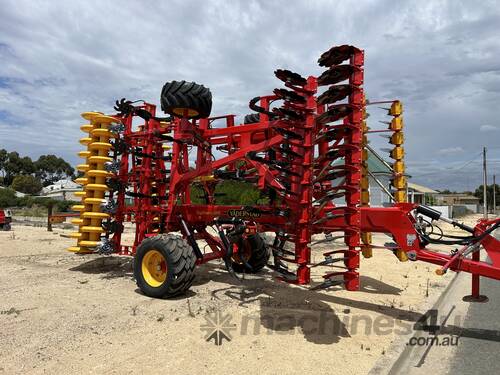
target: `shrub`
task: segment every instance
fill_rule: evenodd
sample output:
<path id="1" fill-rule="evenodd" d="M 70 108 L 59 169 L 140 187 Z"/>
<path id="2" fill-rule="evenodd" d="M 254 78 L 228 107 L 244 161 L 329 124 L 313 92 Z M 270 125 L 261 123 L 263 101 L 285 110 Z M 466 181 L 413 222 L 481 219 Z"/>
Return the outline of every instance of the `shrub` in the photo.
<path id="1" fill-rule="evenodd" d="M 14 190 L 7 188 L 3 188 L 1 189 L 0 190 L 0 208 L 2 208 L 13 207 L 17 205 L 17 198 Z"/>

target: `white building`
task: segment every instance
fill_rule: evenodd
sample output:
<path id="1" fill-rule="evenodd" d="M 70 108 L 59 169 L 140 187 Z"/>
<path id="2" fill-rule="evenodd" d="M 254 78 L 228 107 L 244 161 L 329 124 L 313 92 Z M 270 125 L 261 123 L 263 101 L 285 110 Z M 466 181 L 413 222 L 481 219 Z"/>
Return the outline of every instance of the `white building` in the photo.
<path id="1" fill-rule="evenodd" d="M 73 194 L 76 192 L 82 191 L 82 187 L 71 180 L 64 179 L 60 180 L 53 184 L 43 188 L 40 196 L 45 197 L 49 197 L 56 200 L 65 200 L 78 201 L 81 199 Z"/>

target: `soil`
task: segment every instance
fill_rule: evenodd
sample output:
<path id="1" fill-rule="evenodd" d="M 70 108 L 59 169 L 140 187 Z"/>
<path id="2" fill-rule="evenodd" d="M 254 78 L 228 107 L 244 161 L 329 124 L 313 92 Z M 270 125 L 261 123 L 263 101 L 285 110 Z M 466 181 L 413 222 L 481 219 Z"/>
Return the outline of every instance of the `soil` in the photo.
<path id="1" fill-rule="evenodd" d="M 141 294 L 133 279 L 131 258 L 118 256 L 78 255 L 67 252 L 66 248 L 75 242 L 65 236 L 73 230 L 58 228 L 49 233 L 44 228 L 15 224 L 11 232 L 0 232 L 0 373 L 65 373 L 78 372 L 107 374 L 169 372 L 181 374 L 207 373 L 228 374 L 324 373 L 365 374 L 380 356 L 386 355 L 391 343 L 400 335 L 411 331 L 414 323 L 430 306 L 453 276 L 453 272 L 441 277 L 434 273 L 436 266 L 419 262 L 401 262 L 387 249 L 375 249 L 373 258 L 361 260 L 361 291 L 349 292 L 338 287 L 315 291 L 277 281 L 275 273 L 266 268 L 258 275 L 245 275 L 244 280 L 238 281 L 228 274 L 222 262 L 214 261 L 199 267 L 194 285 L 186 295 L 173 299 L 152 299 Z M 229 339 L 216 346 L 214 340 L 206 341 L 212 330 L 210 321 L 216 319 Z M 341 245 L 328 244 L 313 246 L 313 258 L 320 261 L 323 253 Z M 391 239 L 382 234 L 374 236 L 374 242 L 381 245 Z M 313 267 L 313 279 L 318 281 L 325 270 Z"/>

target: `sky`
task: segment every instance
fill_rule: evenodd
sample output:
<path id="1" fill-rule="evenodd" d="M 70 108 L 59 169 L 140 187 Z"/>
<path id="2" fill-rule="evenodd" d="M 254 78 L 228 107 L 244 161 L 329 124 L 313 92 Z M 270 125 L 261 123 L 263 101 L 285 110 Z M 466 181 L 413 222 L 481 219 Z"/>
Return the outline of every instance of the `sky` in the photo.
<path id="1" fill-rule="evenodd" d="M 40 155 L 52 153 L 63 157 L 74 165 L 79 162 L 81 111 L 98 111 L 112 113 L 113 102 L 118 98 L 141 99 L 158 104 L 160 92 L 164 82 L 183 79 L 203 84 L 211 89 L 213 97 L 212 115 L 236 114 L 238 119 L 249 113 L 248 102 L 253 97 L 270 93 L 282 84 L 272 74 L 276 68 L 287 68 L 304 76 L 319 75 L 322 71 L 317 62 L 319 55 L 334 45 L 351 44 L 365 50 L 365 90 L 369 101 L 400 99 L 404 106 L 406 165 L 413 182 L 439 189 L 472 190 L 482 183 L 481 149 L 487 146 L 489 183 L 494 173 L 500 182 L 500 122 L 497 115 L 500 99 L 500 1 L 340 1 L 220 0 L 204 1 L 179 0 L 163 1 L 46 1 L 0 0 L 0 147 L 36 158 Z M 369 125 L 373 129 L 381 129 L 380 110 L 371 107 Z M 376 150 L 387 148 L 386 139 L 373 133 L 369 141 Z"/>

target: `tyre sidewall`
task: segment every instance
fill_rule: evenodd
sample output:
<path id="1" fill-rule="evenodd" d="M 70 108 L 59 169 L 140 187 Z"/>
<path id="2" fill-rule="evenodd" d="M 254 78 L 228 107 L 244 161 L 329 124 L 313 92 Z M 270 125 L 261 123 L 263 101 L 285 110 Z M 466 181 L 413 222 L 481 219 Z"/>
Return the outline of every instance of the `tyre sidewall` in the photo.
<path id="1" fill-rule="evenodd" d="M 152 237 L 144 240 L 137 249 L 134 264 L 134 274 L 138 287 L 148 296 L 155 298 L 163 298 L 169 291 L 169 287 L 175 277 L 174 265 L 172 257 L 170 252 L 166 245 L 166 242 L 161 240 L 160 238 Z M 148 284 L 144 278 L 142 272 L 142 263 L 145 255 L 152 250 L 156 250 L 162 254 L 166 261 L 167 269 L 167 276 L 165 281 L 158 287 L 154 287 Z"/>

